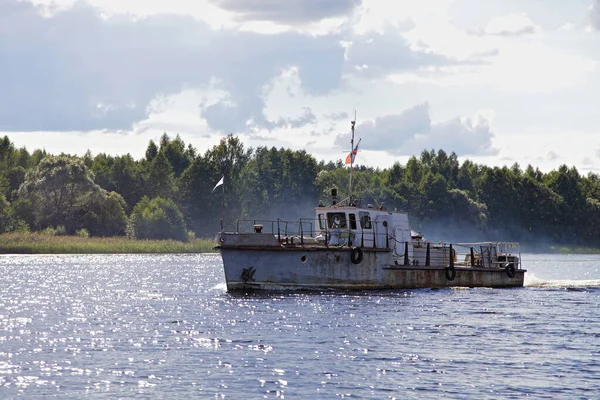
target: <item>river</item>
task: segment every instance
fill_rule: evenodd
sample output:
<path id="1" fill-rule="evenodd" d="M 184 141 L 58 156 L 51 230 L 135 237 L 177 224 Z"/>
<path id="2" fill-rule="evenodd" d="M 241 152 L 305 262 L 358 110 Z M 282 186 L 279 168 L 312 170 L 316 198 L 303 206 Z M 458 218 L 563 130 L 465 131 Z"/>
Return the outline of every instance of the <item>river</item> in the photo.
<path id="1" fill-rule="evenodd" d="M 45 398 L 78 399 L 85 398 L 252 399 L 267 398 L 314 399 L 365 398 L 369 399 L 476 398 L 597 398 L 600 390 L 600 255 L 523 254 L 527 287 L 515 289 L 433 289 L 384 292 L 339 292 L 241 295 L 226 293 L 219 254 L 195 255 L 106 255 L 0 256 L 0 398 Z"/>

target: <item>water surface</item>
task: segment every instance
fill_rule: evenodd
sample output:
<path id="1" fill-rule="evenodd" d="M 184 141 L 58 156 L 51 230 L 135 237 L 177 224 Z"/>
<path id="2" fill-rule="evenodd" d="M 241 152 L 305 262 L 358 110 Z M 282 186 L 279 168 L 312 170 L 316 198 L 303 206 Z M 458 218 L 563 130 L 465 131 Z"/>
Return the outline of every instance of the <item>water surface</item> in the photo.
<path id="1" fill-rule="evenodd" d="M 219 254 L 199 255 L 128 255 L 2 256 L 0 264 L 0 398 L 191 398 L 401 398 L 597 398 L 600 391 L 600 256 L 531 254 L 522 256 L 528 270 L 525 289 L 449 289 L 378 292 L 336 292 L 247 295 L 226 293 Z"/>

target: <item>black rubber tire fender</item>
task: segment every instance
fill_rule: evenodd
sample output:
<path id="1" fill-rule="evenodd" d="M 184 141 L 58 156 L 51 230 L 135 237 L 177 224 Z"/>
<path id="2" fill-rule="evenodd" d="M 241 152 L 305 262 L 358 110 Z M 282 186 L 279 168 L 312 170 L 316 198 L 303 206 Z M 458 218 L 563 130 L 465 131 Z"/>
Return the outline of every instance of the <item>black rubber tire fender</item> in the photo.
<path id="1" fill-rule="evenodd" d="M 514 278 L 516 274 L 516 270 L 515 267 L 513 263 L 509 263 L 505 268 L 505 271 L 508 277 L 510 278 Z"/>
<path id="2" fill-rule="evenodd" d="M 353 264 L 359 264 L 362 262 L 363 258 L 363 253 L 361 248 L 359 247 L 353 247 L 351 251 L 350 257 Z"/>
<path id="3" fill-rule="evenodd" d="M 456 271 L 454 267 L 455 266 L 449 266 L 445 268 L 445 275 L 448 281 L 453 281 L 456 277 Z"/>

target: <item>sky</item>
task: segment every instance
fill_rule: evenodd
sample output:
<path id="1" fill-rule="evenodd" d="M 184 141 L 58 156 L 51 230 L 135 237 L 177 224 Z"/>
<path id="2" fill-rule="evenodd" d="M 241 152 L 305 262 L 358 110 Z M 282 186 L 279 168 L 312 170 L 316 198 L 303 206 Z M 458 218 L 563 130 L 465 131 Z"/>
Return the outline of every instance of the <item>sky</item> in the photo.
<path id="1" fill-rule="evenodd" d="M 150 140 L 158 141 L 162 133 L 179 136 L 202 154 L 227 134 L 237 135 L 247 147 L 271 146 L 305 150 L 321 161 L 344 159 L 350 148 L 350 122 L 356 114 L 356 141 L 361 140 L 356 163 L 385 169 L 425 150 L 455 152 L 461 161 L 468 160 L 491 166 L 532 165 L 548 172 L 563 164 L 576 167 L 581 173 L 600 172 L 600 0 L 394 0 L 142 0 L 0 0 L 0 135 L 8 135 L 15 145 L 31 151 L 42 148 L 51 153 L 131 154 L 141 159 Z"/>

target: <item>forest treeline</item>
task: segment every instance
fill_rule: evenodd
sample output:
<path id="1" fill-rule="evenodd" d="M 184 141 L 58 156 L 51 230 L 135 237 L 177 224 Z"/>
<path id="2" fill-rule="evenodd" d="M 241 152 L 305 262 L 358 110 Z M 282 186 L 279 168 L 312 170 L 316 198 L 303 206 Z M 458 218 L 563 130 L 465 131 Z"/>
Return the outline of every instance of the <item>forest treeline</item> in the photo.
<path id="1" fill-rule="evenodd" d="M 126 235 L 134 238 L 186 240 L 192 236 L 211 237 L 220 229 L 220 219 L 229 224 L 239 218 L 265 219 L 311 217 L 319 200 L 328 205 L 330 189 L 337 186 L 340 197 L 347 195 L 349 172 L 341 160 L 334 162 L 318 161 L 307 152 L 273 147 L 245 148 L 239 138 L 231 135 L 222 138 L 219 144 L 201 154 L 178 136 L 171 138 L 165 133 L 158 142 L 150 141 L 143 158 L 136 161 L 130 154 L 117 156 L 87 153 L 81 157 L 65 154 L 53 155 L 39 149 L 32 152 L 15 146 L 7 136 L 0 140 L 0 232 L 50 230 L 56 233 L 102 236 Z M 600 239 L 600 176 L 594 173 L 581 175 L 575 167 L 562 166 L 545 174 L 529 164 L 524 170 L 517 164 L 507 167 L 490 167 L 467 160 L 460 164 L 455 153 L 448 154 L 442 150 L 424 150 L 419 157 L 412 156 L 405 165 L 397 162 L 389 168 L 381 169 L 359 166 L 353 170 L 353 194 L 366 202 L 408 212 L 414 228 L 437 240 L 507 240 L 531 243 L 554 243 L 595 246 Z M 213 192 L 214 186 L 223 175 L 226 183 Z"/>

